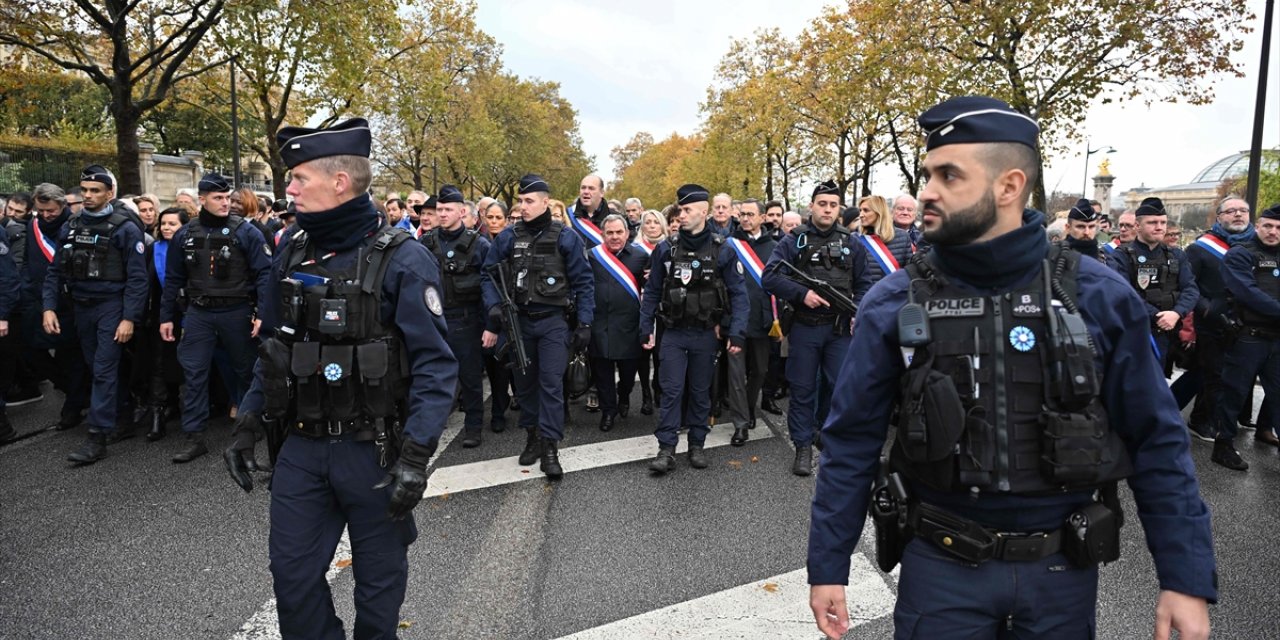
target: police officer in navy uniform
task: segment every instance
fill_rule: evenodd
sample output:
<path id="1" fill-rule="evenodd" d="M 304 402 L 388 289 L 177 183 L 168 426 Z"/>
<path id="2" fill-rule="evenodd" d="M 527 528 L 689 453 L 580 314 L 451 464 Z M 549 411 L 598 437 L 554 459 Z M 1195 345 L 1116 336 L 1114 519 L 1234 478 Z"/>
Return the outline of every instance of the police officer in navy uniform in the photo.
<path id="1" fill-rule="evenodd" d="M 1252 395 L 1254 380 L 1260 377 L 1267 398 L 1280 398 L 1280 205 L 1274 205 L 1260 214 L 1255 226 L 1256 235 L 1253 239 L 1234 245 L 1227 251 L 1223 264 L 1222 276 L 1236 315 L 1241 325 L 1235 342 L 1226 350 L 1222 370 L 1222 389 L 1213 417 L 1216 433 L 1211 461 L 1229 469 L 1244 471 L 1249 467 L 1235 449 L 1234 442 L 1238 429 L 1237 419 L 1248 397 Z M 1273 426 L 1259 422 L 1258 430 L 1269 429 Z"/>
<path id="2" fill-rule="evenodd" d="M 792 230 L 780 240 L 769 261 L 763 280 L 764 287 L 773 295 L 792 304 L 795 317 L 788 335 L 790 349 L 785 374 L 791 388 L 791 398 L 787 414 L 789 431 L 796 450 L 792 473 L 806 477 L 812 473 L 812 449 L 819 424 L 819 408 L 828 404 L 832 384 L 848 354 L 853 318 L 832 309 L 830 303 L 814 291 L 783 276 L 774 265 L 784 260 L 816 279 L 825 281 L 857 303 L 871 286 L 865 247 L 847 228 L 837 223 L 841 209 L 841 191 L 834 182 L 828 181 L 815 186 L 810 203 L 811 221 Z M 819 390 L 819 372 L 827 383 Z"/>
<path id="3" fill-rule="evenodd" d="M 119 384 L 122 347 L 132 338 L 135 322 L 142 321 L 149 291 L 144 234 L 135 217 L 125 214 L 123 204 L 113 203 L 115 180 L 113 175 L 100 165 L 91 165 L 82 172 L 80 185 L 84 196 L 84 208 L 59 233 L 57 258 L 50 267 L 44 284 L 42 325 L 45 332 L 54 335 L 62 333 L 57 310 L 64 287 L 72 299 L 74 317 L 86 363 L 92 374 L 88 436 L 81 448 L 68 456 L 68 460 L 81 465 L 93 463 L 105 457 L 107 440 L 116 430 L 120 396 Z"/>
<path id="4" fill-rule="evenodd" d="M 1154 637 L 1207 638 L 1207 603 L 1218 597 L 1209 511 L 1200 497 L 1185 431 L 1152 351 L 1147 306 L 1112 269 L 1048 243 L 1041 213 L 1023 208 L 1039 170 L 1038 123 L 996 99 L 960 96 L 930 109 L 918 121 L 927 134 L 922 197 L 925 236 L 933 250 L 880 282 L 862 302 L 850 354 L 842 368 L 828 421 L 813 505 L 807 563 L 813 613 L 822 633 L 837 639 L 849 628 L 845 591 L 853 553 L 875 494 L 873 517 L 887 512 L 896 535 L 877 542 L 882 567 L 902 561 L 895 621 L 897 638 L 969 637 L 1086 638 L 1095 631 L 1098 562 L 1114 560 L 1119 552 L 1119 524 L 1113 482 L 1127 475 L 1160 583 Z M 896 407 L 897 419 L 886 491 L 880 490 L 881 454 Z M 911 533 L 905 544 L 899 522 Z"/>
<path id="5" fill-rule="evenodd" d="M 466 208 L 462 192 L 453 185 L 443 185 L 436 200 L 440 225 L 424 234 L 420 240 L 435 257 L 440 269 L 444 287 L 444 308 L 449 331 L 447 337 L 449 345 L 458 361 L 459 369 L 459 404 L 465 416 L 461 442 L 466 449 L 481 445 L 484 409 L 483 402 L 483 380 L 484 374 L 481 339 L 486 317 L 483 306 L 481 280 L 482 267 L 490 247 L 489 241 L 475 230 L 464 228 L 463 217 Z"/>
<path id="6" fill-rule="evenodd" d="M 184 449 L 173 456 L 173 463 L 186 463 L 208 453 L 204 437 L 210 410 L 208 386 L 216 349 L 223 348 L 227 354 L 241 389 L 228 389 L 235 405 L 252 378 L 255 359 L 255 341 L 262 325 L 254 306 L 265 301 L 270 277 L 271 249 L 259 228 L 237 215 L 230 215 L 231 184 L 221 174 L 209 173 L 200 180 L 197 187 L 200 209 L 197 217 L 178 231 L 171 240 L 166 262 L 166 275 L 160 311 L 160 335 L 164 341 L 173 342 L 176 338 L 175 324 L 180 300 L 186 303 L 177 360 L 184 371 L 185 391 L 182 415 L 182 426 L 187 438 Z"/>
<path id="7" fill-rule="evenodd" d="M 273 336 L 263 340 L 252 386 L 242 402 L 232 445 L 223 453 L 228 470 L 242 489 L 253 490 L 254 442 L 266 433 L 269 442 L 282 437 L 271 481 L 269 554 L 281 634 L 284 639 L 335 640 L 346 637 L 342 621 L 336 616 L 325 575 L 345 527 L 350 532 L 355 576 L 354 639 L 395 639 L 408 575 L 407 549 L 418 533 L 411 513 L 427 487 L 426 466 L 436 450 L 453 398 L 458 365 L 447 344 L 439 270 L 428 251 L 405 231 L 385 224 L 369 196 L 371 135 L 366 121 L 355 117 L 326 129 L 282 128 L 276 136 L 292 178 L 287 190 L 297 208 L 297 222 L 276 251 L 264 306 L 264 325 L 277 327 Z"/>
<path id="8" fill-rule="evenodd" d="M 642 248 L 629 242 L 630 228 L 626 218 L 618 214 L 609 214 L 600 222 L 604 242 L 588 252 L 595 283 L 595 306 L 590 353 L 594 384 L 599 392 L 600 430 L 611 431 L 618 416 L 625 418 L 629 415 L 629 399 L 634 386 L 642 352 L 639 333 L 640 295 L 645 283 L 644 273 L 649 263 L 649 257 Z"/>
<path id="9" fill-rule="evenodd" d="M 1169 368 L 1171 348 L 1177 342 L 1177 332 L 1181 319 L 1193 310 L 1199 297 L 1199 291 L 1185 254 L 1180 248 L 1167 246 L 1163 240 L 1168 218 L 1160 198 L 1150 197 L 1144 199 L 1136 210 L 1137 235 L 1134 240 L 1117 248 L 1112 254 L 1114 268 L 1131 284 L 1146 303 L 1157 347 L 1167 376 Z"/>
<path id="10" fill-rule="evenodd" d="M 550 186 L 540 175 L 528 174 L 519 181 L 517 203 L 522 212 L 522 220 L 505 229 L 495 238 L 486 260 L 482 281 L 485 305 L 489 312 L 488 326 L 482 337 L 484 348 L 493 348 L 497 343 L 499 327 L 498 316 L 499 296 L 489 268 L 504 262 L 510 271 L 509 292 L 519 309 L 520 332 L 531 364 L 524 374 L 515 371 L 516 391 L 521 411 L 520 424 L 527 432 L 526 446 L 518 458 L 519 465 L 526 466 L 540 460 L 540 470 L 553 480 L 563 476 L 558 454 L 558 444 L 563 438 L 565 416 L 563 382 L 570 351 L 577 352 L 589 345 L 594 311 L 594 283 L 581 238 L 573 230 L 551 219 L 548 206 Z M 576 313 L 577 327 L 570 332 L 569 311 Z"/>
<path id="11" fill-rule="evenodd" d="M 1099 221 L 1102 217 L 1093 207 L 1088 199 L 1079 199 L 1068 212 L 1065 236 L 1062 241 L 1062 245 L 1081 254 L 1098 260 L 1106 264 L 1108 260 L 1108 255 L 1102 251 L 1097 240 L 1097 236 Z"/>
<path id="12" fill-rule="evenodd" d="M 20 278 L 19 271 L 14 261 L 10 239 L 5 229 L 0 225 L 0 341 L 12 340 L 11 334 L 15 329 L 9 319 L 11 313 L 18 302 L 20 288 Z M 0 443 L 6 442 L 16 436 L 16 431 L 8 419 L 2 399 L 0 397 Z M 18 350 L 4 349 L 10 356 Z"/>
<path id="13" fill-rule="evenodd" d="M 704 448 L 709 426 L 711 380 L 715 371 L 715 357 L 721 341 L 728 340 L 728 353 L 739 354 L 745 345 L 746 324 L 749 308 L 743 276 L 732 248 L 708 225 L 709 195 L 705 188 L 695 184 L 686 184 L 677 190 L 677 200 L 682 218 L 679 233 L 658 245 L 651 255 L 649 278 L 645 285 L 640 314 L 639 330 L 645 349 L 654 349 L 655 318 L 661 318 L 664 328 L 660 354 L 660 370 L 662 393 L 659 423 L 655 433 L 660 448 L 649 466 L 651 472 L 661 475 L 675 469 L 674 455 L 681 426 L 688 428 L 688 460 L 691 467 L 701 469 L 710 466 Z M 728 336 L 721 333 L 721 318 L 729 313 Z M 687 410 L 683 407 L 687 391 Z"/>

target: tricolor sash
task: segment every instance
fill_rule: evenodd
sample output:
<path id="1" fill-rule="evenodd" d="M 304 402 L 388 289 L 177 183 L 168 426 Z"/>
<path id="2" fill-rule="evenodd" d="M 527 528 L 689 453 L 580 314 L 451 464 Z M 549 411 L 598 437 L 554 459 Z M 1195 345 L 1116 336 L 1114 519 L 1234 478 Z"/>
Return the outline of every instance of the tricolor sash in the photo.
<path id="1" fill-rule="evenodd" d="M 1212 255 L 1221 260 L 1223 260 L 1230 247 L 1228 243 L 1217 236 L 1207 233 L 1200 236 L 1194 243 L 1206 249 Z"/>
<path id="2" fill-rule="evenodd" d="M 879 265 L 886 276 L 897 271 L 900 267 L 897 261 L 892 255 L 885 244 L 882 238 L 877 235 L 864 235 L 859 236 L 866 249 Z"/>
<path id="3" fill-rule="evenodd" d="M 282 228 L 277 231 L 274 235 L 274 243 L 277 247 L 286 229 L 287 228 Z"/>
<path id="4" fill-rule="evenodd" d="M 637 282 L 633 274 L 621 261 L 618 257 L 609 251 L 602 243 L 589 251 L 595 258 L 626 291 L 639 303 L 640 295 Z"/>
<path id="5" fill-rule="evenodd" d="M 41 252 L 49 263 L 53 264 L 56 254 L 56 247 L 55 243 L 45 236 L 42 232 L 37 222 L 38 216 L 33 216 L 31 223 L 32 233 Z"/>
<path id="6" fill-rule="evenodd" d="M 647 255 L 651 255 L 656 246 L 655 244 L 650 243 L 642 237 L 640 237 L 632 244 L 643 250 Z"/>
<path id="7" fill-rule="evenodd" d="M 762 286 L 762 277 L 764 266 L 762 262 L 752 247 L 741 239 L 734 238 L 730 238 L 729 243 L 732 247 L 737 255 L 739 260 L 744 267 L 746 272 L 748 272 L 759 286 Z"/>
<path id="8" fill-rule="evenodd" d="M 1120 245 L 1119 238 L 1114 238 L 1108 242 L 1101 245 L 1102 249 L 1106 251 L 1106 253 L 1110 254 L 1114 252 Z"/>
<path id="9" fill-rule="evenodd" d="M 574 207 L 570 207 L 565 211 L 573 227 L 597 246 L 603 243 L 603 238 L 601 230 L 588 218 L 577 216 L 574 212 Z"/>

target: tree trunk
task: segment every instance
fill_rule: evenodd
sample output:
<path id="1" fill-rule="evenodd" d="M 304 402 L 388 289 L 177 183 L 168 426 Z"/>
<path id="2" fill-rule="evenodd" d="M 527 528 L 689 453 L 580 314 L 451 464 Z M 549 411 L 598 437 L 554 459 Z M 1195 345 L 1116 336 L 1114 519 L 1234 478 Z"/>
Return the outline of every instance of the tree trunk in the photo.
<path id="1" fill-rule="evenodd" d="M 125 103 L 119 100 L 113 101 L 111 109 L 116 131 L 116 161 L 115 174 L 117 182 L 116 187 L 117 196 L 128 194 L 139 194 L 143 192 L 139 162 L 139 148 L 138 125 L 142 116 L 126 99 Z"/>
<path id="2" fill-rule="evenodd" d="M 1032 195 L 1030 206 L 1035 209 L 1042 212 L 1045 210 L 1046 194 L 1043 169 L 1037 173 L 1037 178 Z"/>
<path id="3" fill-rule="evenodd" d="M 268 156 L 266 159 L 271 169 L 272 181 L 272 190 L 276 199 L 281 199 L 286 197 L 285 189 L 287 188 L 286 175 L 288 169 L 281 157 L 279 144 L 274 134 L 267 135 L 267 143 Z"/>

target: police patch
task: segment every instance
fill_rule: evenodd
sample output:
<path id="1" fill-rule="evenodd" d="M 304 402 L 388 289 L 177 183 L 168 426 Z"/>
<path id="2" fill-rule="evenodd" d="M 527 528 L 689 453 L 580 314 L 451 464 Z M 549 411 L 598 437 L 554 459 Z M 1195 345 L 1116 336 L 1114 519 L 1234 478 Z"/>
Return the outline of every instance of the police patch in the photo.
<path id="1" fill-rule="evenodd" d="M 738 274 L 740 275 L 744 274 L 744 269 L 742 264 L 740 260 L 735 263 Z"/>
<path id="2" fill-rule="evenodd" d="M 427 307 L 434 315 L 439 316 L 443 314 L 443 308 L 439 292 L 434 286 L 426 286 L 424 293 L 424 300 Z"/>
<path id="3" fill-rule="evenodd" d="M 223 227 L 221 231 L 222 235 L 227 235 L 230 233 L 230 229 L 226 227 Z"/>
<path id="4" fill-rule="evenodd" d="M 270 242 L 268 242 L 263 245 L 264 252 L 268 257 L 272 256 L 272 252 L 270 244 Z"/>
<path id="5" fill-rule="evenodd" d="M 1021 352 L 1026 352 L 1034 348 L 1036 342 L 1036 338 L 1033 332 L 1028 328 L 1024 326 L 1015 326 L 1010 332 L 1009 336 L 1010 344 L 1017 350 Z"/>
<path id="6" fill-rule="evenodd" d="M 143 240 L 136 243 L 135 249 L 138 254 L 145 254 L 145 246 Z"/>
<path id="7" fill-rule="evenodd" d="M 1143 263 L 1147 262 L 1147 260 L 1146 256 L 1138 256 L 1138 261 L 1139 263 Z"/>
<path id="8" fill-rule="evenodd" d="M 691 265 L 692 269 L 697 269 L 701 266 L 699 260 L 694 260 Z"/>
<path id="9" fill-rule="evenodd" d="M 330 363 L 325 366 L 323 372 L 325 379 L 331 382 L 335 382 L 341 379 L 343 372 L 342 367 L 336 363 Z"/>
<path id="10" fill-rule="evenodd" d="M 925 307 L 929 317 L 976 317 L 984 315 L 985 309 L 985 298 L 976 297 L 972 298 L 948 299 L 934 299 L 926 301 Z"/>
<path id="11" fill-rule="evenodd" d="M 1012 308 L 1012 315 L 1016 317 L 1040 317 L 1043 313 L 1043 308 L 1040 302 L 1040 294 L 1027 293 L 1018 295 L 1016 302 Z"/>

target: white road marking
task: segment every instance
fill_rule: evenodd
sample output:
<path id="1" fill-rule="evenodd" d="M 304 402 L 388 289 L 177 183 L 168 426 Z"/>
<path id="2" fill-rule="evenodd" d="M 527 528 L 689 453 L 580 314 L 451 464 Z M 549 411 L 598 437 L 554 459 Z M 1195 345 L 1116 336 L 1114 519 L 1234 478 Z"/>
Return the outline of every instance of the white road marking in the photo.
<path id="1" fill-rule="evenodd" d="M 805 569 L 799 569 L 566 636 L 559 640 L 609 640 L 620 638 L 724 640 L 746 638 L 811 639 L 819 635 L 808 602 L 808 587 Z M 880 572 L 875 569 L 865 555 L 857 553 L 852 556 L 849 585 L 846 591 L 851 629 L 892 614 L 895 595 Z"/>
<path id="2" fill-rule="evenodd" d="M 545 477 L 536 464 L 526 467 L 518 466 L 517 457 L 506 457 L 437 469 L 431 476 L 425 496 L 431 497 L 515 483 Z M 653 457 L 657 450 L 657 443 L 653 436 L 649 435 L 564 448 L 559 451 L 561 464 L 565 472 L 569 473 L 648 459 Z M 729 445 L 733 430 L 726 425 L 711 429 L 704 446 L 709 449 Z M 757 440 L 772 437 L 772 432 L 767 429 L 752 430 L 752 438 Z M 687 452 L 687 442 L 683 437 L 677 447 L 677 453 Z M 716 464 L 716 459 L 712 455 L 712 463 Z"/>

